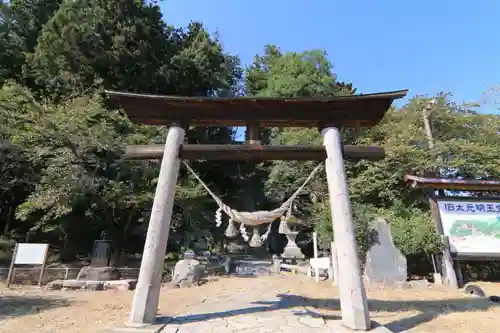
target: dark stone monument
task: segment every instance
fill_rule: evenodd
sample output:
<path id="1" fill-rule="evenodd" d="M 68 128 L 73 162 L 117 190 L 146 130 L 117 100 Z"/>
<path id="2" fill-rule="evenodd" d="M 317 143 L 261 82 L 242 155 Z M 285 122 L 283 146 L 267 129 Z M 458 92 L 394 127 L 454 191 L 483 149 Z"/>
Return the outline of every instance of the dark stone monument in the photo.
<path id="1" fill-rule="evenodd" d="M 389 226 L 384 219 L 378 218 L 373 223 L 372 227 L 378 234 L 376 242 L 367 254 L 364 274 L 369 283 L 378 283 L 386 285 L 396 285 L 406 281 L 407 279 L 407 263 L 406 258 L 396 247 L 393 242 Z"/>
<path id="2" fill-rule="evenodd" d="M 111 255 L 111 242 L 107 240 L 96 240 L 94 244 L 93 252 L 91 260 L 91 266 L 96 267 L 104 267 L 109 266 Z"/>
<path id="3" fill-rule="evenodd" d="M 201 237 L 193 244 L 194 250 L 197 254 L 198 253 L 206 251 L 209 249 L 209 244 L 208 240 L 204 237 Z"/>

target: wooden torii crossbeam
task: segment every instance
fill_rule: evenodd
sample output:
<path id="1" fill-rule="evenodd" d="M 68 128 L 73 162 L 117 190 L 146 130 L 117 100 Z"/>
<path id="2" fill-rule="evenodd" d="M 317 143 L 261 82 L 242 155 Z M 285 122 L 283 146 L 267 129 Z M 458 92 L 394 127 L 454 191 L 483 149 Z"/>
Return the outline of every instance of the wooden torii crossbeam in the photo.
<path id="1" fill-rule="evenodd" d="M 337 253 L 339 290 L 343 325 L 354 330 L 370 330 L 370 320 L 357 249 L 348 188 L 343 158 L 383 158 L 383 149 L 375 147 L 342 146 L 339 128 L 354 128 L 375 126 L 382 119 L 394 100 L 406 96 L 407 90 L 390 92 L 352 96 L 307 98 L 203 97 L 186 97 L 140 94 L 126 92 L 106 91 L 107 95 L 121 106 L 132 122 L 140 124 L 167 125 L 169 129 L 164 146 L 128 147 L 126 155 L 131 158 L 162 158 L 161 166 L 141 264 L 139 277 L 128 322 L 133 325 L 155 324 L 161 284 L 161 274 L 170 226 L 176 185 L 179 169 L 179 158 L 198 159 L 229 159 L 228 154 L 233 159 L 251 160 L 278 159 L 325 159 L 325 167 L 330 198 L 330 205 Z M 260 132 L 262 127 L 311 127 L 320 129 L 324 147 L 262 146 Z M 186 129 L 190 126 L 246 126 L 246 145 L 183 145 Z"/>
<path id="2" fill-rule="evenodd" d="M 229 145 L 205 144 L 185 144 L 180 147 L 179 158 L 189 160 L 246 160 L 251 161 L 274 160 L 283 160 L 320 161 L 325 160 L 327 156 L 325 147 L 321 146 L 306 146 L 298 145 L 294 146 L 284 145 L 233 144 Z M 125 158 L 131 160 L 162 159 L 164 151 L 164 145 L 158 144 L 153 145 L 139 145 L 127 146 L 125 150 Z M 360 159 L 365 159 L 374 160 L 383 159 L 385 155 L 385 150 L 381 147 L 347 145 L 343 147 L 343 157 L 351 160 Z"/>

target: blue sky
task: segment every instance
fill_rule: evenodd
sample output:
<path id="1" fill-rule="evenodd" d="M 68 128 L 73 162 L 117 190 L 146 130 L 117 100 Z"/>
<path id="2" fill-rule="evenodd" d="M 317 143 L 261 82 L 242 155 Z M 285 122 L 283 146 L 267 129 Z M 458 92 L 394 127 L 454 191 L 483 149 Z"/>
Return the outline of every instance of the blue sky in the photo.
<path id="1" fill-rule="evenodd" d="M 249 64 L 255 54 L 262 52 L 265 44 L 276 44 L 284 51 L 303 51 L 309 49 L 326 49 L 340 80 L 350 82 L 362 93 L 408 89 L 410 97 L 419 94 L 433 95 L 441 91 L 451 92 L 457 102 L 478 100 L 489 85 L 500 84 L 500 1 L 494 0 L 459 1 L 445 0 L 396 1 L 392 0 L 363 1 L 313 0 L 306 1 L 288 0 L 216 0 L 212 1 L 192 0 L 162 0 L 161 6 L 165 21 L 173 26 L 185 26 L 191 21 L 201 21 L 210 32 L 218 32 L 226 50 L 240 57 L 244 65 Z M 490 112 L 493 108 L 485 107 L 484 112 Z"/>

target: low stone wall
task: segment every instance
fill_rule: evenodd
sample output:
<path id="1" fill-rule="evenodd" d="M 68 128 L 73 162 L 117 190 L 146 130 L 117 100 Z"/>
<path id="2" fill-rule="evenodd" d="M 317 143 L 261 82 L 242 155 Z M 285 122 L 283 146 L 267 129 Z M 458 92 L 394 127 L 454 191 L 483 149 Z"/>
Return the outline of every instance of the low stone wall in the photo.
<path id="1" fill-rule="evenodd" d="M 123 280 L 101 281 L 97 281 L 75 280 L 56 280 L 51 282 L 47 284 L 46 289 L 51 290 L 75 290 L 79 289 L 95 291 L 100 291 L 112 289 L 115 290 L 131 290 L 135 289 L 137 282 L 135 279 L 131 280 Z"/>
<path id="2" fill-rule="evenodd" d="M 234 260 L 231 264 L 231 269 L 230 274 L 237 276 L 244 276 L 246 277 L 251 276 L 268 275 L 272 273 L 272 262 L 269 260 L 260 260 L 252 258 L 240 258 L 242 259 Z"/>
<path id="3" fill-rule="evenodd" d="M 11 284 L 16 285 L 37 285 L 40 277 L 41 267 L 28 268 L 22 267 L 15 267 Z M 49 268 L 51 267 L 45 269 L 42 281 L 42 286 L 56 280 L 69 280 L 76 279 L 81 268 L 79 267 L 75 268 L 73 267 Z M 139 274 L 139 268 L 131 268 L 123 267 L 117 269 L 121 272 L 122 279 L 137 279 Z M 6 282 L 8 275 L 9 268 L 0 268 L 0 281 Z"/>
<path id="4" fill-rule="evenodd" d="M 205 275 L 210 276 L 226 275 L 228 274 L 236 276 L 251 276 L 268 275 L 272 273 L 272 260 L 258 259 L 251 256 L 240 255 L 238 256 L 225 256 L 203 257 L 196 257 L 204 265 Z M 49 267 L 44 270 L 42 285 L 46 285 L 53 281 L 76 280 L 81 267 Z M 15 267 L 11 285 L 37 285 L 40 277 L 41 267 Z M 117 269 L 120 271 L 122 280 L 137 280 L 140 268 L 134 268 L 122 267 Z M 6 282 L 9 269 L 6 267 L 0 269 L 0 281 Z M 164 274 L 164 282 L 170 282 L 173 266 L 167 269 Z M 230 258 L 229 263 L 226 258 Z"/>

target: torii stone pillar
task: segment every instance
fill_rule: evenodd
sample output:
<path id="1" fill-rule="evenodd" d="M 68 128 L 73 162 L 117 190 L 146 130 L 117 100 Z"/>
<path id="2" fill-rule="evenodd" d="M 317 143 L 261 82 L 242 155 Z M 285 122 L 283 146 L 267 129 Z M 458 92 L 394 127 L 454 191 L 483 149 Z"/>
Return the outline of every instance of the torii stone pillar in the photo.
<path id="1" fill-rule="evenodd" d="M 342 324 L 350 329 L 366 331 L 370 329 L 370 321 L 366 293 L 362 279 L 360 263 L 356 244 L 355 229 L 352 216 L 347 179 L 344 166 L 340 133 L 336 127 L 325 127 L 321 132 L 327 155 L 325 166 L 329 191 L 331 214 L 335 239 L 335 243 L 339 269 L 338 274 L 338 281 L 342 320 Z"/>
<path id="2" fill-rule="evenodd" d="M 180 164 L 178 156 L 180 147 L 183 142 L 185 136 L 185 132 L 183 128 L 177 125 L 173 125 L 169 129 L 167 136 L 151 214 L 143 253 L 138 281 L 135 292 L 132 305 L 128 324 L 132 326 L 138 326 L 152 324 L 156 323 L 156 318 L 162 279 L 162 274 L 164 266 L 164 261 L 170 227 L 176 187 Z"/>

